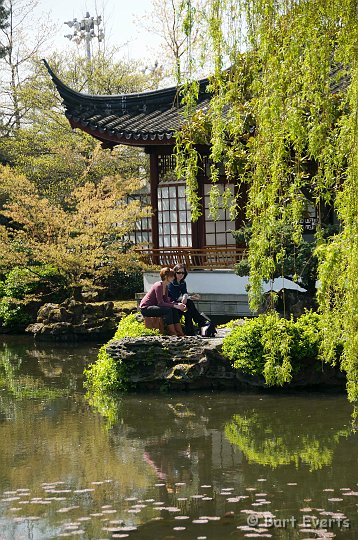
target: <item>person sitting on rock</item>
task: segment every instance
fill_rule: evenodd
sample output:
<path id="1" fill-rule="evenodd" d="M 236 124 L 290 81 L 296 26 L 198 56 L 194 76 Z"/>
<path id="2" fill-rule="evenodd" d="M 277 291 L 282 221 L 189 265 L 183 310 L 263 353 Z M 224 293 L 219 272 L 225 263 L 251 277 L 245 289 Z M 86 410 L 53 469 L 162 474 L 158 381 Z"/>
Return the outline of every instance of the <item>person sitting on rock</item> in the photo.
<path id="1" fill-rule="evenodd" d="M 169 297 L 176 302 L 181 301 L 185 303 L 187 308 L 184 313 L 185 321 L 185 334 L 191 336 L 196 335 L 193 322 L 194 322 L 200 327 L 207 325 L 207 319 L 202 316 L 198 311 L 193 301 L 194 300 L 199 300 L 200 296 L 197 294 L 191 294 L 189 297 L 185 280 L 188 274 L 184 264 L 177 264 L 174 268 L 175 278 L 169 283 L 168 290 Z"/>
<path id="2" fill-rule="evenodd" d="M 180 322 L 181 314 L 186 308 L 184 303 L 172 300 L 168 296 L 168 287 L 173 280 L 175 275 L 173 270 L 167 267 L 161 269 L 160 274 L 161 281 L 155 282 L 140 302 L 140 311 L 144 317 L 163 317 L 167 325 L 169 335 L 181 337 L 184 335 Z"/>

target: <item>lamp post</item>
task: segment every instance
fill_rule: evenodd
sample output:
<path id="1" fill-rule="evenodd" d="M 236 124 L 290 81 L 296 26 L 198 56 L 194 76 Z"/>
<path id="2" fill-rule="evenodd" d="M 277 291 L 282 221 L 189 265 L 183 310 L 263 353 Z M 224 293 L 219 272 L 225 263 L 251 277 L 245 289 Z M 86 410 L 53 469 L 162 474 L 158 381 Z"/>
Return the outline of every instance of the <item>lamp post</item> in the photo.
<path id="1" fill-rule="evenodd" d="M 84 18 L 78 21 L 76 17 L 71 21 L 63 22 L 71 28 L 73 27 L 72 34 L 68 34 L 63 36 L 73 41 L 78 45 L 83 41 L 85 42 L 86 50 L 86 56 L 88 61 L 92 60 L 91 59 L 91 48 L 90 43 L 93 38 L 97 38 L 99 42 L 103 41 L 104 37 L 104 30 L 99 28 L 102 21 L 102 16 L 97 16 L 96 18 L 92 16 L 87 12 Z M 95 26 L 97 26 L 97 35 L 95 32 Z"/>

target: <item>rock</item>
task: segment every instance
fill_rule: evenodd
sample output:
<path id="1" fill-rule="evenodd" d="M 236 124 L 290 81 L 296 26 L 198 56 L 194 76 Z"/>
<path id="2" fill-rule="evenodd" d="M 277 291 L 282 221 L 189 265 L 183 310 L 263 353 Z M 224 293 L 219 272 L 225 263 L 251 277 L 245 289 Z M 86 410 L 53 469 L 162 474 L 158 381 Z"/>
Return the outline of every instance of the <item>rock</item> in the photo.
<path id="1" fill-rule="evenodd" d="M 56 304 L 47 303 L 40 307 L 37 314 L 37 322 L 41 322 L 45 321 L 49 318 L 49 314 L 55 309 L 59 306 Z"/>
<path id="2" fill-rule="evenodd" d="M 35 334 L 41 333 L 41 331 L 44 325 L 43 326 L 42 322 L 37 322 L 27 326 L 26 331 L 26 332 Z"/>
<path id="3" fill-rule="evenodd" d="M 36 337 L 40 337 L 45 338 L 50 337 L 56 339 L 62 336 L 68 337 L 72 332 L 72 325 L 67 322 L 56 322 L 47 325 L 41 322 L 37 322 L 28 326 L 26 329 L 26 332 L 33 333 Z"/>
<path id="4" fill-rule="evenodd" d="M 188 386 L 198 388 L 208 388 L 232 386 L 235 375 L 228 361 L 220 355 L 222 338 L 206 339 L 195 337 L 173 338 L 169 336 L 147 336 L 138 338 L 127 338 L 117 341 L 112 341 L 107 348 L 108 353 L 113 359 L 124 361 L 127 366 L 130 383 L 137 387 L 152 388 L 158 388 L 164 383 L 174 388 L 187 388 Z"/>
<path id="5" fill-rule="evenodd" d="M 264 378 L 259 376 L 251 376 L 233 368 L 230 363 L 222 354 L 222 344 L 225 332 L 219 330 L 219 337 L 213 338 L 188 337 L 180 338 L 168 336 L 150 336 L 110 341 L 106 349 L 108 355 L 120 364 L 120 372 L 129 389 L 157 391 L 164 388 L 168 390 L 240 389 L 259 388 L 266 390 L 279 391 L 283 389 L 276 387 L 267 387 Z M 325 364 L 320 370 L 314 369 L 318 362 L 313 362 L 303 367 L 301 372 L 295 375 L 291 383 L 284 386 L 283 390 L 306 388 L 336 388 L 344 390 L 345 386 L 345 377 L 338 369 Z"/>
<path id="6" fill-rule="evenodd" d="M 118 323 L 117 317 L 114 313 L 114 304 L 110 301 L 98 303 L 86 303 L 81 300 L 79 302 L 72 297 L 60 304 L 47 303 L 40 307 L 37 314 L 37 322 L 26 327 L 26 332 L 34 334 L 37 339 L 72 340 L 83 338 L 108 339 L 113 335 Z"/>

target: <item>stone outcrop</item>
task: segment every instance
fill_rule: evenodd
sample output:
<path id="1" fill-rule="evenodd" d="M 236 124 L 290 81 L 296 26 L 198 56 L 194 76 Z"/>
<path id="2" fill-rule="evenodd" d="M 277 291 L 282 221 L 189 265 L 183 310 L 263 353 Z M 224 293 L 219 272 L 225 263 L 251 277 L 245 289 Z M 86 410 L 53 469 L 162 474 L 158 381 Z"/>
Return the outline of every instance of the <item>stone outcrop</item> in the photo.
<path id="1" fill-rule="evenodd" d="M 110 342 L 106 349 L 109 356 L 117 361 L 121 361 L 121 373 L 125 374 L 129 389 L 154 391 L 164 389 L 173 390 L 212 389 L 244 389 L 255 388 L 267 389 L 263 377 L 247 375 L 231 367 L 230 362 L 221 355 L 222 343 L 225 331 L 219 329 L 219 335 L 215 338 L 188 337 L 180 338 L 165 336 L 155 336 L 135 338 L 125 338 L 121 340 Z M 345 377 L 339 370 L 328 365 L 324 365 L 319 371 L 308 365 L 284 389 L 315 387 L 345 389 Z M 318 364 L 317 360 L 314 365 Z"/>
<path id="2" fill-rule="evenodd" d="M 197 337 L 174 338 L 169 336 L 148 336 L 137 338 L 127 338 L 117 341 L 112 341 L 107 348 L 108 355 L 116 360 L 120 360 L 126 364 L 130 385 L 144 389 L 158 389 L 164 385 L 174 388 L 206 388 L 220 385 L 225 387 L 227 381 L 232 381 L 233 373 L 229 364 L 220 354 L 222 339 L 204 339 Z"/>
<path id="3" fill-rule="evenodd" d="M 72 341 L 80 339 L 107 339 L 113 336 L 121 316 L 114 311 L 114 305 L 112 301 L 90 303 L 76 300 L 72 298 L 60 304 L 47 303 L 40 307 L 37 314 L 37 321 L 26 328 L 26 332 L 31 333 L 38 339 Z"/>

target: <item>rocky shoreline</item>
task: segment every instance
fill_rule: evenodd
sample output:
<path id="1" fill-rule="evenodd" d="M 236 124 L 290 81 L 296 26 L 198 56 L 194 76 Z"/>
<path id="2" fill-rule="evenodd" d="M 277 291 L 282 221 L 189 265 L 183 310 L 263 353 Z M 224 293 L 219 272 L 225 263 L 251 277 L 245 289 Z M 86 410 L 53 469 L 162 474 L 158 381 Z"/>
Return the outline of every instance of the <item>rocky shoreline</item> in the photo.
<path id="1" fill-rule="evenodd" d="M 127 308 L 116 309 L 114 301 L 91 302 L 78 300 L 70 298 L 60 304 L 48 303 L 42 305 L 38 311 L 36 322 L 31 324 L 26 327 L 26 332 L 34 335 L 36 340 L 52 341 L 109 340 L 114 334 L 121 318 L 136 310 L 135 309 Z"/>
<path id="2" fill-rule="evenodd" d="M 108 356 L 121 365 L 121 372 L 125 372 L 127 390 L 160 392 L 161 391 L 214 390 L 226 389 L 241 390 L 255 389 L 265 391 L 282 390 L 279 387 L 267 387 L 263 376 L 253 376 L 233 368 L 230 363 L 222 354 L 222 344 L 225 336 L 230 330 L 226 328 L 220 328 L 215 338 L 156 336 L 148 336 L 110 341 L 106 348 Z M 105 341 L 112 338 L 121 318 L 137 310 L 133 307 L 117 309 L 112 301 L 94 302 L 86 302 L 72 298 L 60 304 L 45 304 L 39 309 L 36 322 L 26 327 L 26 332 L 33 334 L 35 339 L 41 341 Z M 324 363 L 320 364 L 315 360 L 304 365 L 299 373 L 295 374 L 290 383 L 281 388 L 285 391 L 308 389 L 345 391 L 346 375 L 337 368 Z"/>
<path id="3" fill-rule="evenodd" d="M 122 370 L 124 366 L 129 390 L 142 391 L 158 391 L 197 390 L 244 389 L 279 390 L 279 387 L 267 387 L 262 376 L 251 376 L 233 368 L 230 363 L 222 354 L 222 342 L 227 330 L 221 328 L 217 337 L 213 338 L 187 337 L 181 338 L 165 336 L 154 336 L 135 338 L 126 338 L 116 341 L 111 341 L 106 348 L 107 354 L 116 362 L 121 362 Z M 317 389 L 344 391 L 346 382 L 345 375 L 339 369 L 323 363 L 320 370 L 314 369 L 307 364 L 299 374 L 294 376 L 291 382 L 283 387 L 284 390 Z"/>

